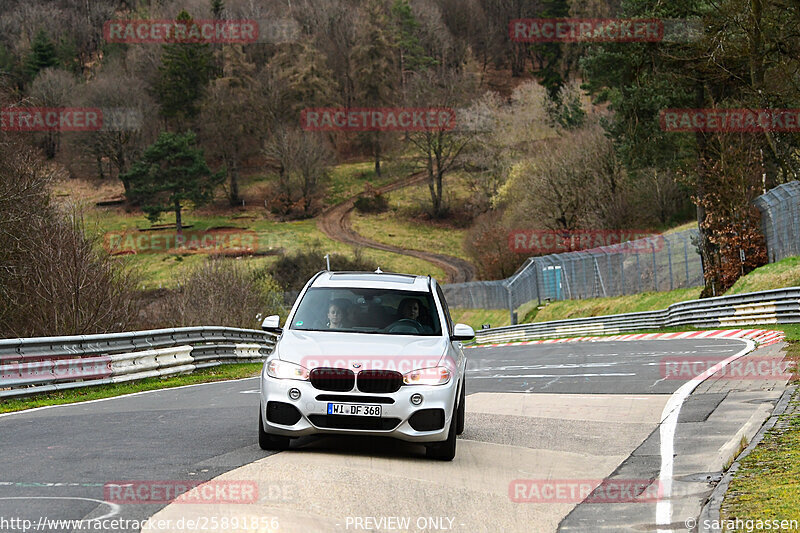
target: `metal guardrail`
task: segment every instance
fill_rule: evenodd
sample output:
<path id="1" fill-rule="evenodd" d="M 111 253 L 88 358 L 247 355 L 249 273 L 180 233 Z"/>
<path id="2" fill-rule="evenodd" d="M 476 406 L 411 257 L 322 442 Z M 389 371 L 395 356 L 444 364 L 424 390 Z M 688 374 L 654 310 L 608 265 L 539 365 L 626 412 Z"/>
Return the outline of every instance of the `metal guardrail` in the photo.
<path id="1" fill-rule="evenodd" d="M 211 326 L 203 326 L 96 335 L 7 339 L 0 340 L 0 398 L 24 396 L 38 393 L 173 375 L 227 363 L 263 361 L 275 346 L 275 335 L 263 331 Z"/>
<path id="2" fill-rule="evenodd" d="M 674 304 L 663 310 L 554 321 L 493 328 L 476 332 L 476 339 L 478 343 L 506 342 L 516 340 L 527 340 L 575 335 L 589 335 L 616 334 L 622 332 L 688 325 L 701 327 L 716 326 L 720 327 L 783 323 L 800 323 L 800 287 L 780 289 L 682 302 Z"/>

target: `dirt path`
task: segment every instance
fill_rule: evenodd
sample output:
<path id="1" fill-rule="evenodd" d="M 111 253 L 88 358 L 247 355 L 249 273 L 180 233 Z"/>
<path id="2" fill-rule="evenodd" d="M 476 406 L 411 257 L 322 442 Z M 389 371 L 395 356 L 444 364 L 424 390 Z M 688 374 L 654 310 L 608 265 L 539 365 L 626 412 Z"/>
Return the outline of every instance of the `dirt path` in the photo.
<path id="1" fill-rule="evenodd" d="M 378 242 L 367 238 L 355 232 L 350 224 L 350 214 L 354 207 L 358 194 L 337 205 L 330 207 L 321 214 L 317 220 L 317 227 L 330 238 L 347 244 L 367 247 L 419 258 L 429 262 L 443 269 L 447 276 L 447 282 L 452 283 L 470 281 L 475 278 L 475 269 L 470 263 L 462 259 L 442 254 L 402 248 Z M 423 182 L 427 176 L 421 172 L 375 189 L 382 194 Z"/>

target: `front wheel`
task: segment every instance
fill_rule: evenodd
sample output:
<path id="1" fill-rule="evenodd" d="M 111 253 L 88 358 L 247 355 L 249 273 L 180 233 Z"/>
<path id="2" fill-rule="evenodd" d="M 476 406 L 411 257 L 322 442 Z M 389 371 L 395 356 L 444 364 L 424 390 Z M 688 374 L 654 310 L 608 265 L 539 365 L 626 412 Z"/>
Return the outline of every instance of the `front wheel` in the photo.
<path id="1" fill-rule="evenodd" d="M 457 421 L 457 413 L 454 412 L 451 421 L 448 437 L 445 441 L 429 445 L 426 449 L 426 457 L 443 461 L 451 461 L 454 459 L 456 452 L 456 441 L 457 429 L 456 425 Z"/>
<path id="2" fill-rule="evenodd" d="M 265 432 L 263 421 L 263 408 L 260 406 L 259 419 L 259 445 L 262 450 L 268 450 L 279 451 L 288 449 L 290 444 L 290 437 L 271 435 Z"/>
<path id="3" fill-rule="evenodd" d="M 462 382 L 461 391 L 459 396 L 459 400 L 456 413 L 456 433 L 459 435 L 463 434 L 465 426 L 465 389 L 466 385 L 465 378 Z"/>

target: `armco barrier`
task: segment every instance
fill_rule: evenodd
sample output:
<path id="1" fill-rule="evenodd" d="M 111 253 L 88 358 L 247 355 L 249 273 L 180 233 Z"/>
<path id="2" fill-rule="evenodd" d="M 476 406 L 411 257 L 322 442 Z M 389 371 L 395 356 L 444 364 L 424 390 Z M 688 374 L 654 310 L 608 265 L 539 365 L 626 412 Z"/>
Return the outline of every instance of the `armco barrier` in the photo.
<path id="1" fill-rule="evenodd" d="M 275 336 L 263 331 L 221 327 L 187 327 L 111 334 L 0 340 L 0 398 L 16 397 L 45 392 L 173 375 L 227 363 L 263 361 L 275 346 Z"/>
<path id="2" fill-rule="evenodd" d="M 784 323 L 800 323 L 800 286 L 780 289 L 682 302 L 671 305 L 668 309 L 648 312 L 632 313 L 517 325 L 476 331 L 476 340 L 480 343 L 489 343 L 559 337 L 571 335 L 592 335 L 615 334 L 625 331 L 647 330 L 673 326 L 720 327 Z"/>

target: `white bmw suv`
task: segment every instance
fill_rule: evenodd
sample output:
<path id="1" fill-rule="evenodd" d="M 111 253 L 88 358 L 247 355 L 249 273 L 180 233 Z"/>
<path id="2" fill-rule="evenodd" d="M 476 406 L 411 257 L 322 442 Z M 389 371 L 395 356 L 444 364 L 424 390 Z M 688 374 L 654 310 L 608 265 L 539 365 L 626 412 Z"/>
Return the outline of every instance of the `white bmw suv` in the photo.
<path id="1" fill-rule="evenodd" d="M 457 435 L 464 429 L 466 363 L 461 343 L 474 337 L 473 328 L 462 324 L 453 325 L 441 288 L 432 277 L 376 272 L 335 272 L 323 271 L 314 276 L 301 291 L 282 329 L 277 316 L 266 317 L 262 329 L 280 334 L 275 349 L 266 361 L 261 374 L 259 428 L 259 442 L 262 449 L 287 449 L 291 438 L 314 434 L 340 434 L 387 436 L 426 445 L 428 457 L 449 461 L 455 457 Z"/>

